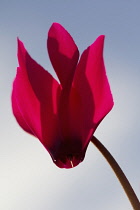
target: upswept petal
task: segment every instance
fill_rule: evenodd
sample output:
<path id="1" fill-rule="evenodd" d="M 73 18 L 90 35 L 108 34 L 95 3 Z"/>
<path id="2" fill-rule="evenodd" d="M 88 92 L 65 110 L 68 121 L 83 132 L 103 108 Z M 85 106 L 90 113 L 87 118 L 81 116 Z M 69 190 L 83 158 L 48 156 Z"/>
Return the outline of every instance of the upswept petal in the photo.
<path id="1" fill-rule="evenodd" d="M 18 107 L 17 100 L 15 96 L 15 89 L 14 85 L 15 87 L 15 81 L 13 84 L 13 89 L 11 98 L 12 102 L 12 107 L 13 113 L 16 119 L 19 124 L 24 130 L 30 134 L 34 135 L 24 119 L 20 111 L 20 108 Z M 17 70 L 18 72 L 18 69 Z"/>
<path id="2" fill-rule="evenodd" d="M 47 149 L 54 147 L 54 143 L 56 140 L 56 135 L 59 139 L 59 134 L 57 118 L 57 106 L 58 98 L 60 93 L 60 89 L 59 85 L 55 79 L 45 70 L 38 64 L 33 60 L 27 52 L 22 42 L 18 40 L 18 57 L 20 68 L 18 68 L 17 74 L 13 86 L 13 96 L 16 101 L 14 105 L 13 111 L 18 121 L 23 128 L 23 129 L 29 131 L 25 125 L 27 124 L 33 134 L 40 139 L 40 140 Z"/>
<path id="3" fill-rule="evenodd" d="M 113 100 L 108 80 L 106 74 L 103 58 L 103 54 L 104 36 L 102 35 L 97 38 L 97 39 L 93 44 L 84 51 L 82 55 L 76 70 L 73 83 L 73 87 L 71 93 L 70 105 L 71 109 L 71 115 L 70 113 L 71 118 L 72 130 L 79 135 L 82 140 L 86 145 L 89 141 L 91 136 L 101 121 L 108 113 L 112 109 L 113 105 Z"/>
<path id="4" fill-rule="evenodd" d="M 57 23 L 53 23 L 48 33 L 48 38 L 47 43 L 48 51 L 50 58 L 52 64 L 54 69 L 55 70 L 58 77 L 62 86 L 63 87 L 67 86 L 68 90 L 70 88 L 73 78 L 75 70 L 78 60 L 79 56 L 79 52 L 77 47 L 73 39 L 69 33 L 59 24 Z"/>

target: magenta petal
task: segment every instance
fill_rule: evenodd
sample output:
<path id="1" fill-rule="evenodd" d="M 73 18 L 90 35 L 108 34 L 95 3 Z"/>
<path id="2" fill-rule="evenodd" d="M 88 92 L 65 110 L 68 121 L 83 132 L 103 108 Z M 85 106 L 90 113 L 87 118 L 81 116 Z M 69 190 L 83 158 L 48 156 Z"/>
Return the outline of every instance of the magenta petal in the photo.
<path id="1" fill-rule="evenodd" d="M 24 124 L 26 123 L 30 129 L 33 134 L 40 139 L 43 144 L 49 151 L 56 141 L 56 135 L 59 139 L 59 134 L 57 114 L 57 104 L 60 91 L 59 85 L 55 79 L 46 71 L 38 64 L 32 59 L 25 49 L 22 42 L 18 41 L 18 56 L 20 68 L 18 68 L 17 74 L 13 86 L 13 90 L 14 100 L 16 100 L 14 104 L 13 111 L 16 116 L 17 120 L 20 122 L 24 119 L 25 123 L 21 123 L 19 123 L 25 131 L 27 129 Z M 20 109 L 20 114 L 15 114 L 19 112 Z"/>
<path id="2" fill-rule="evenodd" d="M 48 39 L 47 43 L 48 51 L 50 58 L 50 59 L 62 86 L 69 86 L 69 88 L 72 82 L 73 78 L 73 77 L 78 60 L 79 56 L 79 52 L 78 49 L 71 36 L 61 25 L 57 23 L 53 23 L 53 24 L 50 29 L 48 35 Z"/>
<path id="3" fill-rule="evenodd" d="M 103 56 L 103 52 L 104 36 L 102 35 L 97 38 L 97 39 L 93 44 L 84 51 L 82 55 L 78 65 L 76 71 L 73 84 L 73 88 L 71 92 L 71 119 L 72 129 L 76 134 L 81 136 L 80 137 L 86 145 L 89 141 L 91 136 L 101 121 L 108 113 L 112 109 L 113 105 L 113 101 L 111 92 L 104 65 Z"/>
<path id="4" fill-rule="evenodd" d="M 19 124 L 24 130 L 30 134 L 34 135 L 33 134 L 31 130 L 24 119 L 21 112 L 20 113 L 20 108 L 18 107 L 17 100 L 15 96 L 15 92 L 14 83 L 13 84 L 13 88 L 11 100 L 12 100 L 12 105 L 13 113 L 16 118 L 16 119 Z"/>

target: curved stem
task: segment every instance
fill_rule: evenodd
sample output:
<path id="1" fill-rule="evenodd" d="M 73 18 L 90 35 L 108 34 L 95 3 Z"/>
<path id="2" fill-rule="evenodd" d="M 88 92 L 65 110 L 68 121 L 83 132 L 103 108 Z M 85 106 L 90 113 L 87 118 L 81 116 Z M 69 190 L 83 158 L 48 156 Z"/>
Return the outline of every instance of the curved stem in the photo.
<path id="1" fill-rule="evenodd" d="M 133 189 L 125 175 L 120 167 L 116 161 L 110 153 L 104 146 L 97 138 L 93 136 L 91 140 L 94 145 L 95 145 L 105 158 L 108 162 L 115 173 L 123 188 L 128 197 L 128 198 L 131 203 L 131 206 L 132 204 L 134 210 L 140 210 L 140 203 Z"/>

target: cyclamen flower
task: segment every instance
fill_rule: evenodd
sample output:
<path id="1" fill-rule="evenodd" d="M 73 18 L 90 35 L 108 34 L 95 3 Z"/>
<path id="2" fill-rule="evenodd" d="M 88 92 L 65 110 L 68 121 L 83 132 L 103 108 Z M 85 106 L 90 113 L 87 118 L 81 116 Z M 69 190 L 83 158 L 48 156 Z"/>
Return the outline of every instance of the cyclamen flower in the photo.
<path id="1" fill-rule="evenodd" d="M 111 92 L 104 65 L 103 56 L 104 35 L 98 37 L 94 43 L 85 50 L 79 60 L 79 52 L 77 47 L 70 34 L 58 23 L 53 23 L 48 34 L 47 46 L 50 59 L 53 67 L 58 77 L 59 81 L 55 80 L 50 73 L 49 73 L 34 60 L 30 56 L 26 50 L 22 42 L 18 39 L 18 56 L 19 66 L 17 69 L 17 74 L 13 83 L 12 100 L 12 104 L 13 112 L 20 126 L 27 132 L 37 137 L 47 150 L 51 156 L 54 163 L 61 168 L 71 168 L 77 166 L 84 158 L 86 150 L 91 138 L 99 124 L 112 108 L 113 106 L 113 101 Z"/>

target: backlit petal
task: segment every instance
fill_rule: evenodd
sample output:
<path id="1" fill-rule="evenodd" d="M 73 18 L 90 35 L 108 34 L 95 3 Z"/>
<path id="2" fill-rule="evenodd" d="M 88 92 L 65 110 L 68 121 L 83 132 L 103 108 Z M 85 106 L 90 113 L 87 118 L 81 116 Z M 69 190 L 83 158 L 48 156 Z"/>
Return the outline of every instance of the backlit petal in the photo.
<path id="1" fill-rule="evenodd" d="M 13 83 L 13 88 L 11 100 L 12 100 L 12 105 L 13 113 L 17 120 L 17 121 L 22 128 L 27 132 L 33 135 L 32 131 L 31 130 L 24 119 L 21 112 L 20 111 L 19 106 L 18 108 L 17 100 L 15 96 L 15 90 L 14 85 Z"/>
<path id="2" fill-rule="evenodd" d="M 47 43 L 48 51 L 50 58 L 50 59 L 62 86 L 65 87 L 67 86 L 68 90 L 70 87 L 73 79 L 74 71 L 75 73 L 75 68 L 77 64 L 79 56 L 79 52 L 78 49 L 71 36 L 61 25 L 57 23 L 53 23 L 53 24 L 50 29 L 48 35 L 48 39 Z"/>
<path id="3" fill-rule="evenodd" d="M 110 88 L 106 74 L 103 58 L 103 52 L 104 36 L 102 35 L 97 38 L 97 39 L 93 44 L 84 51 L 82 55 L 78 65 L 76 71 L 73 84 L 73 88 L 71 92 L 71 119 L 72 129 L 76 135 L 80 135 L 80 137 L 85 144 L 87 144 L 91 136 L 101 121 L 111 109 L 113 106 L 113 101 L 111 92 Z"/>
<path id="4" fill-rule="evenodd" d="M 57 115 L 57 104 L 60 90 L 59 85 L 55 79 L 46 71 L 30 57 L 21 41 L 18 41 L 18 57 L 20 68 L 18 68 L 17 74 L 13 86 L 14 98 L 16 98 L 16 104 L 15 109 L 18 107 L 20 111 L 21 115 L 19 115 L 18 121 L 21 121 L 20 117 L 22 117 L 31 130 L 34 135 L 40 139 L 40 140 L 47 149 L 53 147 L 56 140 L 56 135 L 59 139 L 59 133 Z M 20 125 L 24 128 L 24 127 L 20 122 Z"/>

